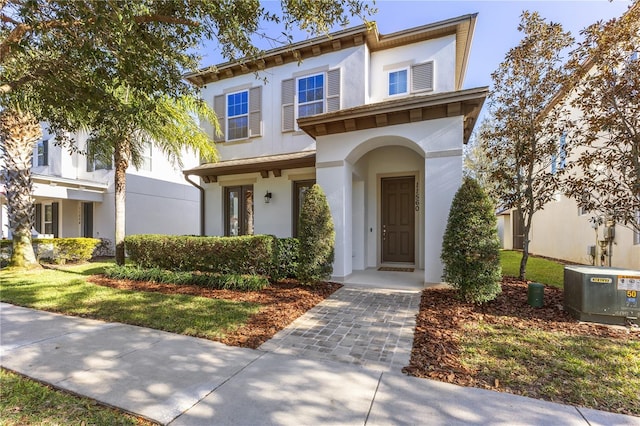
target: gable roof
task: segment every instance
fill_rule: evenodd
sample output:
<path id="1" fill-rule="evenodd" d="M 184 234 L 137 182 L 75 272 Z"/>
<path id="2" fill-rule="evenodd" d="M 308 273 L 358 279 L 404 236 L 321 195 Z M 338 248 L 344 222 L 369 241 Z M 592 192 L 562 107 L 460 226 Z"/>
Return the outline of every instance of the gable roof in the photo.
<path id="1" fill-rule="evenodd" d="M 246 58 L 235 61 L 231 61 L 203 68 L 196 72 L 186 74 L 185 78 L 192 83 L 199 86 L 216 81 L 258 71 L 288 63 L 301 61 L 307 58 L 360 45 L 366 44 L 372 52 L 393 48 L 419 42 L 455 34 L 456 40 L 455 90 L 461 90 L 464 80 L 477 14 L 475 13 L 433 23 L 384 35 L 378 32 L 377 25 L 373 22 L 348 29 L 341 30 L 330 34 L 265 51 L 259 58 Z"/>

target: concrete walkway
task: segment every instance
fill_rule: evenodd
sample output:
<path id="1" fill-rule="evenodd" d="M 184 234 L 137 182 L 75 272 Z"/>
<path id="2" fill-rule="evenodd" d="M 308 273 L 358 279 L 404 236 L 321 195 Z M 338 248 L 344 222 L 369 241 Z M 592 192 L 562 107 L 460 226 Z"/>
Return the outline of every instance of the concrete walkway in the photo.
<path id="1" fill-rule="evenodd" d="M 127 325 L 109 323 L 37 311 L 0 303 L 0 364 L 4 367 L 56 386 L 132 412 L 163 424 L 180 425 L 409 425 L 417 424 L 448 425 L 640 425 L 640 418 L 561 405 L 482 389 L 466 388 L 328 360 L 310 359 L 226 346 L 220 343 Z"/>

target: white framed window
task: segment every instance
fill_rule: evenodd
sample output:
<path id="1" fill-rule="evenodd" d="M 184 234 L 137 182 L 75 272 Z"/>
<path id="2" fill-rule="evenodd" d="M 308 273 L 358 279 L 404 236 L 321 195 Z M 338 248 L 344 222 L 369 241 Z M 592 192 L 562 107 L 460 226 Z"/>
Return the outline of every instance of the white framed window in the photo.
<path id="1" fill-rule="evenodd" d="M 407 67 L 402 69 L 393 70 L 388 72 L 388 95 L 391 96 L 403 95 L 408 93 L 408 80 L 409 72 Z"/>
<path id="2" fill-rule="evenodd" d="M 248 138 L 249 134 L 249 92 L 246 90 L 243 91 L 227 94 L 227 132 L 226 139 L 228 141 Z"/>
<path id="3" fill-rule="evenodd" d="M 262 135 L 262 115 L 261 111 L 262 97 L 262 86 L 258 86 L 240 90 L 238 89 L 214 96 L 214 110 L 218 119 L 218 123 L 220 127 L 220 132 L 215 132 L 212 135 L 215 142 L 236 141 L 240 141 L 258 137 Z M 210 125 L 209 128 L 204 127 L 207 132 L 213 132 L 213 128 Z"/>
<path id="4" fill-rule="evenodd" d="M 86 157 L 86 172 L 92 172 L 98 170 L 111 170 L 113 161 L 112 162 L 112 158 L 104 158 L 100 155 L 92 151 L 90 144 L 88 144 L 86 148 L 87 152 Z"/>
<path id="5" fill-rule="evenodd" d="M 144 151 L 142 153 L 142 163 L 140 169 L 143 170 L 151 172 L 152 170 L 152 158 L 153 146 L 152 142 L 146 142 L 144 147 Z"/>
<path id="6" fill-rule="evenodd" d="M 298 78 L 296 83 L 297 91 L 297 117 L 299 118 L 323 113 L 325 109 L 325 75 L 323 73 L 310 76 Z"/>
<path id="7" fill-rule="evenodd" d="M 53 208 L 52 204 L 48 203 L 50 204 L 44 204 L 43 206 L 44 210 L 43 219 L 43 224 L 44 234 L 53 234 Z"/>
<path id="8" fill-rule="evenodd" d="M 640 245 L 640 231 L 634 230 L 634 245 Z M 636 212 L 636 222 L 639 226 L 640 224 L 640 211 Z"/>
<path id="9" fill-rule="evenodd" d="M 551 173 L 554 174 L 558 172 L 556 171 L 563 170 L 566 166 L 566 154 L 567 156 L 566 147 L 566 136 L 568 135 L 564 131 L 559 138 L 558 147 L 557 153 L 552 156 L 551 167 Z"/>
<path id="10" fill-rule="evenodd" d="M 37 142 L 35 155 L 34 158 L 34 166 L 48 166 L 48 150 L 49 140 L 41 140 Z"/>
<path id="11" fill-rule="evenodd" d="M 281 98 L 282 132 L 291 132 L 299 130 L 296 119 L 319 114 L 337 111 L 341 109 L 341 68 L 335 68 L 323 72 L 296 77 L 283 80 L 281 84 Z"/>

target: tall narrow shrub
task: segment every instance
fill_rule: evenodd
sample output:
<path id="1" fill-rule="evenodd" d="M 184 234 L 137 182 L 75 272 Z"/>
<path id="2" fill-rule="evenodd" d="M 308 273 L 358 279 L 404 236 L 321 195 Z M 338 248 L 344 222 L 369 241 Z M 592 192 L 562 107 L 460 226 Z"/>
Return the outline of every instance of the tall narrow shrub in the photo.
<path id="1" fill-rule="evenodd" d="M 501 270 L 499 252 L 500 246 L 497 231 L 494 204 L 477 182 L 473 178 L 466 177 L 462 185 L 457 192 L 451 206 L 446 230 L 444 236 L 441 257 L 444 264 L 444 270 L 443 279 L 457 289 L 461 298 L 469 302 L 482 303 L 495 299 L 501 291 Z"/>
<path id="2" fill-rule="evenodd" d="M 311 283 L 329 278 L 333 271 L 335 236 L 334 226 L 326 196 L 320 186 L 315 184 L 306 192 L 300 215 L 299 232 L 299 244 L 298 279 L 304 283 Z"/>

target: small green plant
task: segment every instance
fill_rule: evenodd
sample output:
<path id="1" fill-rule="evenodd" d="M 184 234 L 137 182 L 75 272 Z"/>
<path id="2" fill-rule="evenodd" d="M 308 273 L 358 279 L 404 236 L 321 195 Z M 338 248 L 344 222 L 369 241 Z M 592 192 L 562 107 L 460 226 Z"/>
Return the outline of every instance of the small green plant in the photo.
<path id="1" fill-rule="evenodd" d="M 299 256 L 297 277 L 303 283 L 313 283 L 330 277 L 333 271 L 335 235 L 334 227 L 328 203 L 323 189 L 315 183 L 307 192 L 301 209 L 299 229 Z"/>
<path id="2" fill-rule="evenodd" d="M 256 275 L 224 274 L 201 272 L 171 271 L 158 268 L 143 268 L 128 266 L 119 266 L 115 265 L 105 269 L 105 275 L 110 278 L 117 279 L 127 279 L 137 281 L 147 281 L 161 283 L 167 283 L 181 285 L 195 285 L 207 288 L 247 291 L 261 290 L 269 285 L 267 277 Z"/>
<path id="3" fill-rule="evenodd" d="M 482 303 L 495 299 L 501 291 L 500 283 L 501 273 L 499 250 L 500 246 L 497 232 L 495 212 L 493 203 L 474 179 L 466 177 L 462 185 L 456 194 L 452 203 L 443 242 L 441 257 L 444 264 L 444 270 L 443 279 L 448 282 L 458 290 L 461 298 L 469 302 Z"/>

